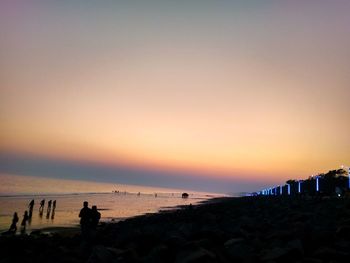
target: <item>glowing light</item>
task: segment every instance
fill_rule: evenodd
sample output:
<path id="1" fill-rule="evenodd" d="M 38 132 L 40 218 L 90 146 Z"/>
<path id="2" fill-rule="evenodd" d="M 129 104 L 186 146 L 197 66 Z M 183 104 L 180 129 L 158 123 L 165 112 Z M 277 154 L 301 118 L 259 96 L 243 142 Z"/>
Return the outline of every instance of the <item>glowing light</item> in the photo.
<path id="1" fill-rule="evenodd" d="M 298 193 L 301 193 L 301 182 L 303 181 L 298 181 Z"/>
<path id="2" fill-rule="evenodd" d="M 284 194 L 283 193 L 283 188 L 284 187 L 280 186 L 280 195 Z"/>
<path id="3" fill-rule="evenodd" d="M 290 195 L 290 184 L 287 184 L 288 191 L 288 195 Z"/>
<path id="4" fill-rule="evenodd" d="M 317 175 L 316 180 L 316 190 L 318 193 L 319 189 L 319 178 Z"/>

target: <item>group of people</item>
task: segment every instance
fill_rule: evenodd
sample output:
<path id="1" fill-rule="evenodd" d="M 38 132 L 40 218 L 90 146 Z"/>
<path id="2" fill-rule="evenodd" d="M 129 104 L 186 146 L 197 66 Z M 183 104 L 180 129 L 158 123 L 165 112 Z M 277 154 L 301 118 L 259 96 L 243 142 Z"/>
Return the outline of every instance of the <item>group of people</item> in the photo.
<path id="1" fill-rule="evenodd" d="M 21 224 L 21 233 L 25 233 L 27 224 L 31 222 L 31 218 L 32 218 L 35 201 L 33 200 L 32 199 L 28 205 L 29 211 L 28 213 L 27 209 L 24 213 L 23 218 Z M 14 233 L 16 233 L 17 229 L 17 224 L 19 220 L 19 218 L 17 212 L 15 212 L 13 216 L 12 222 L 10 226 L 9 232 Z M 53 220 L 54 216 L 56 207 L 56 200 L 52 201 L 51 199 L 48 203 L 47 214 L 47 218 L 49 218 L 51 210 L 51 206 L 52 208 L 52 212 L 51 217 Z M 45 200 L 44 198 L 40 203 L 39 211 L 39 215 L 42 216 L 44 210 Z"/>
<path id="2" fill-rule="evenodd" d="M 90 208 L 88 206 L 88 201 L 83 201 L 83 207 L 80 211 L 79 215 L 82 235 L 85 240 L 89 239 L 91 235 L 96 229 L 102 215 L 98 212 L 96 204 Z M 25 233 L 27 224 L 31 222 L 35 201 L 31 200 L 28 206 L 29 212 L 26 210 L 24 213 L 23 218 L 21 224 L 21 233 Z M 47 208 L 47 219 L 49 218 L 51 212 L 51 217 L 53 220 L 54 216 L 56 207 L 56 200 L 49 200 Z M 8 232 L 14 234 L 17 230 L 17 223 L 19 222 L 19 218 L 17 212 L 15 212 Z M 39 212 L 39 216 L 42 217 L 44 211 L 45 203 L 45 198 L 40 203 Z"/>
<path id="3" fill-rule="evenodd" d="M 89 202 L 85 201 L 83 203 L 83 207 L 80 211 L 79 216 L 80 220 L 81 230 L 83 238 L 87 240 L 90 237 L 91 233 L 95 231 L 99 222 L 101 215 L 97 210 L 97 206 L 95 206 L 95 205 L 90 208 L 88 207 L 88 203 Z"/>
<path id="4" fill-rule="evenodd" d="M 29 211 L 27 210 L 24 212 L 23 217 L 21 224 L 21 233 L 25 233 L 27 224 L 28 223 L 30 224 L 32 217 L 35 202 L 33 198 L 28 205 Z M 15 212 L 13 216 L 12 222 L 9 229 L 8 233 L 16 233 L 17 231 L 17 223 L 19 222 L 19 218 L 17 212 Z M 51 217 L 53 220 L 54 216 L 56 207 L 56 200 L 52 201 L 51 199 L 48 203 L 47 214 L 47 218 L 49 218 L 51 212 Z M 42 216 L 44 211 L 45 199 L 43 199 L 40 203 L 39 211 L 39 215 Z M 52 214 L 51 211 L 51 207 L 52 209 Z"/>
<path id="5" fill-rule="evenodd" d="M 50 212 L 51 214 L 51 220 L 52 219 L 54 219 L 56 206 L 56 200 L 49 200 L 48 203 L 46 217 L 48 220 L 50 217 Z M 44 212 L 45 200 L 45 199 L 43 199 L 42 201 L 41 199 L 39 210 L 39 215 L 41 218 Z M 51 212 L 51 208 L 52 210 L 52 214 Z"/>

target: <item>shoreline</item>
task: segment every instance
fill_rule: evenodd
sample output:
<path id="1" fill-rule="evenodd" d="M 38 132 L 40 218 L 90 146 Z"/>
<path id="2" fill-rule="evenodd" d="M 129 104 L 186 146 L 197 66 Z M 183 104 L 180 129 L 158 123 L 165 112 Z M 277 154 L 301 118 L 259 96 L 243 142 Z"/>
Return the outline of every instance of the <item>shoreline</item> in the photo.
<path id="1" fill-rule="evenodd" d="M 74 225 L 63 225 L 65 226 L 59 225 L 52 226 L 36 227 L 31 229 L 25 234 L 30 234 L 34 232 L 34 233 L 38 234 L 39 232 L 44 233 L 49 235 L 56 234 L 60 234 L 61 232 L 66 233 L 72 230 L 73 234 L 74 233 L 78 232 L 75 230 L 80 230 L 80 226 L 81 225 L 78 224 Z M 165 213 L 173 211 L 179 209 L 183 209 L 187 207 L 189 205 L 175 205 L 177 206 L 167 207 L 161 207 L 158 211 L 147 213 L 142 214 L 129 217 L 121 218 L 108 218 L 108 220 L 101 220 L 102 225 L 103 224 L 113 224 L 136 217 L 137 217 L 161 213 Z M 194 205 L 195 206 L 202 205 L 207 203 L 212 202 L 217 199 L 225 198 L 227 197 L 211 197 L 213 198 L 206 199 L 199 202 Z M 2 235 L 6 235 L 8 231 L 6 230 L 8 229 L 4 229 L 0 230 L 0 236 Z M 16 236 L 20 235 L 19 231 L 20 227 L 18 225 L 18 229 L 16 235 Z M 99 210 L 102 214 L 104 209 L 99 209 Z"/>
<path id="2" fill-rule="evenodd" d="M 65 230 L 48 235 L 39 232 L 34 235 L 18 236 L 13 237 L 5 236 L 0 236 L 0 247 L 5 251 L 1 254 L 12 260 L 12 256 L 8 251 L 22 251 L 23 256 L 15 255 L 17 261 L 32 256 L 34 262 L 46 262 L 39 259 L 58 254 L 59 258 L 52 262 L 207 262 L 325 262 L 333 261 L 338 262 L 347 262 L 350 256 L 350 199 L 315 199 L 263 197 L 226 197 L 210 199 L 200 204 L 167 211 L 163 211 L 133 217 L 115 223 L 111 222 L 101 224 L 88 245 L 84 247 L 79 232 L 79 228 Z M 45 249 L 40 248 L 39 244 L 43 245 Z"/>

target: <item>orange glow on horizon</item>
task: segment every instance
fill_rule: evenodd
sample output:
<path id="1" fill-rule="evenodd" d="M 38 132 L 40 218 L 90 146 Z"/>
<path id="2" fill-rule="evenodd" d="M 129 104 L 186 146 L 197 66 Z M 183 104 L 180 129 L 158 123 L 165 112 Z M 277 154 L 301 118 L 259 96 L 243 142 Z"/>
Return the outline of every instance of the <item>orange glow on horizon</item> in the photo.
<path id="1" fill-rule="evenodd" d="M 220 5 L 186 3 L 137 5 L 128 1 L 122 9 L 114 2 L 109 4 L 109 8 L 97 8 L 93 5 L 73 5 L 66 3 L 14 6 L 10 2 L 0 10 L 0 30 L 5 37 L 0 43 L 2 54 L 0 68 L 0 150 L 4 152 L 110 165 L 123 165 L 140 169 L 152 169 L 193 172 L 199 176 L 210 176 L 218 178 L 244 178 L 282 181 L 292 178 L 300 178 L 350 163 L 349 50 L 350 42 L 349 25 L 349 4 L 321 3 L 245 3 L 241 1 L 225 1 Z"/>

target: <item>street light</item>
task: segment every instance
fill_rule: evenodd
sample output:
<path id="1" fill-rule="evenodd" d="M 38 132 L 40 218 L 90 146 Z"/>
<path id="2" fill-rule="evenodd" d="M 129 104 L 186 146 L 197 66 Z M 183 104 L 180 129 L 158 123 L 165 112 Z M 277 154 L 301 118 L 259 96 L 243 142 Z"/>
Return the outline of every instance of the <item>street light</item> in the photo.
<path id="1" fill-rule="evenodd" d="M 319 192 L 319 176 L 316 176 L 316 191 Z"/>
<path id="2" fill-rule="evenodd" d="M 299 180 L 298 183 L 298 193 L 301 193 L 301 186 L 302 180 Z"/>

